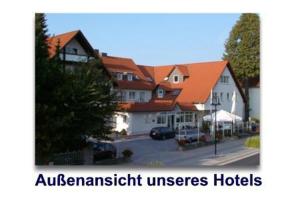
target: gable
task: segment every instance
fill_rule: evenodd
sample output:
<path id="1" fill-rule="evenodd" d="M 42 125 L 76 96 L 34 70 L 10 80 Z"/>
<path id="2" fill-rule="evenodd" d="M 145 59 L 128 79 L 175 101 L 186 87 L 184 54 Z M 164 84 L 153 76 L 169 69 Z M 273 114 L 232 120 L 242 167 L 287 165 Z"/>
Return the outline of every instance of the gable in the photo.
<path id="1" fill-rule="evenodd" d="M 80 51 L 83 53 L 84 51 L 86 53 L 83 55 L 88 55 L 94 57 L 98 55 L 95 55 L 94 50 L 80 30 L 78 30 L 76 31 L 68 32 L 66 33 L 54 36 L 47 39 L 48 44 L 49 48 L 49 54 L 50 58 L 54 56 L 56 52 L 56 46 L 59 44 L 61 50 L 69 45 L 74 45 L 78 47 L 79 45 L 81 49 Z M 76 45 L 76 41 L 78 44 Z"/>

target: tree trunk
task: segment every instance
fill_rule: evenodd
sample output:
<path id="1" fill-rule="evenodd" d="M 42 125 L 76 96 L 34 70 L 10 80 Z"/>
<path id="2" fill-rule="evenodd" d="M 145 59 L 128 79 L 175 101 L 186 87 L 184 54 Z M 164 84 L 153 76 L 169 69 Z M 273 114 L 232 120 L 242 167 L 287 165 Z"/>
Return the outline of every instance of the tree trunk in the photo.
<path id="1" fill-rule="evenodd" d="M 246 97 L 245 108 L 245 121 L 248 121 L 249 117 L 249 78 L 245 78 L 244 81 L 245 97 Z"/>

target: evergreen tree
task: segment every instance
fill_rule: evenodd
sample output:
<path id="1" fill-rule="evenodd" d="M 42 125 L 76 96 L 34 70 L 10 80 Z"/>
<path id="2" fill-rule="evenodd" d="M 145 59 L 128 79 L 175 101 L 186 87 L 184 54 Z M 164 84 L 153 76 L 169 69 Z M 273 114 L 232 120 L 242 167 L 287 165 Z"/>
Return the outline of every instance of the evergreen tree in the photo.
<path id="1" fill-rule="evenodd" d="M 246 99 L 247 101 L 245 105 L 245 119 L 247 120 L 249 117 L 249 81 L 253 78 L 259 78 L 260 70 L 260 25 L 259 16 L 256 14 L 242 14 L 237 22 L 232 29 L 229 37 L 225 45 L 225 52 L 222 59 L 229 61 L 238 79 L 244 86 Z"/>
<path id="2" fill-rule="evenodd" d="M 96 59 L 78 66 L 72 71 L 64 70 L 63 63 L 59 58 L 59 42 L 56 48 L 56 55 L 50 59 L 49 57 L 47 39 L 48 39 L 46 22 L 44 14 L 37 14 L 35 22 L 36 39 L 35 43 L 36 59 L 35 63 L 36 67 L 36 98 L 35 111 L 36 122 L 35 127 L 36 131 L 35 140 L 36 164 L 46 164 L 54 153 L 77 150 L 81 147 L 82 136 L 86 135 L 103 138 L 111 133 L 110 120 L 116 108 L 115 100 L 115 95 L 111 92 L 112 84 L 107 75 L 102 71 L 103 67 L 100 61 Z"/>

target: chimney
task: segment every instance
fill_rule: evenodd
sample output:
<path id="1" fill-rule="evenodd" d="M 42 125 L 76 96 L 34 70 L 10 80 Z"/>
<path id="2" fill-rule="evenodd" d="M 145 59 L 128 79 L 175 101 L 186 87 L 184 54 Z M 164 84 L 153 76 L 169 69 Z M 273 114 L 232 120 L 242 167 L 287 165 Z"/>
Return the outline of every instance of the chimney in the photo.
<path id="1" fill-rule="evenodd" d="M 99 49 L 94 49 L 94 54 L 99 55 Z"/>
<path id="2" fill-rule="evenodd" d="M 105 57 L 109 55 L 105 52 L 102 52 L 101 55 L 103 57 Z"/>

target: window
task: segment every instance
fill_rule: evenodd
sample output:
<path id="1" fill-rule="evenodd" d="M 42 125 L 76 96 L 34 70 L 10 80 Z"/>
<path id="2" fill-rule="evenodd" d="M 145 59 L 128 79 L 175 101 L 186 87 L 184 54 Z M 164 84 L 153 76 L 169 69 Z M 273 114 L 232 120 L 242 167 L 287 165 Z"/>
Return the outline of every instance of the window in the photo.
<path id="1" fill-rule="evenodd" d="M 185 122 L 192 122 L 193 118 L 193 113 L 189 112 L 188 111 L 185 115 Z"/>
<path id="2" fill-rule="evenodd" d="M 123 74 L 121 73 L 117 73 L 117 78 L 118 80 L 122 80 L 123 78 Z"/>
<path id="3" fill-rule="evenodd" d="M 223 91 L 222 93 L 221 91 L 220 96 L 221 101 L 223 101 Z"/>
<path id="4" fill-rule="evenodd" d="M 78 54 L 78 49 L 74 48 L 73 47 L 73 52 L 74 54 Z"/>
<path id="5" fill-rule="evenodd" d="M 145 92 L 140 92 L 140 102 L 145 102 Z"/>
<path id="6" fill-rule="evenodd" d="M 126 101 L 126 91 L 121 91 L 121 101 Z"/>
<path id="7" fill-rule="evenodd" d="M 229 76 L 221 76 L 221 81 L 220 79 L 221 83 L 225 83 L 228 84 L 229 82 Z"/>
<path id="8" fill-rule="evenodd" d="M 218 96 L 217 92 L 213 92 L 213 97 L 217 97 Z"/>
<path id="9" fill-rule="evenodd" d="M 178 75 L 174 75 L 173 77 L 173 81 L 174 83 L 178 83 L 179 81 L 179 76 Z"/>
<path id="10" fill-rule="evenodd" d="M 231 94 L 227 93 L 227 98 L 228 102 L 230 99 L 230 95 Z"/>
<path id="11" fill-rule="evenodd" d="M 164 94 L 164 90 L 159 88 L 157 94 L 158 94 L 158 98 L 163 98 Z"/>
<path id="12" fill-rule="evenodd" d="M 130 81 L 134 80 L 133 79 L 133 75 L 132 74 L 128 74 L 127 76 L 127 80 Z"/>
<path id="13" fill-rule="evenodd" d="M 129 98 L 130 100 L 134 100 L 135 98 L 135 92 L 134 91 L 130 91 L 129 94 Z"/>
<path id="14" fill-rule="evenodd" d="M 177 123 L 180 123 L 178 122 L 183 123 L 184 121 L 184 112 L 179 112 L 175 115 L 177 115 L 176 120 Z"/>
<path id="15" fill-rule="evenodd" d="M 157 124 L 165 124 L 166 122 L 166 115 L 165 114 L 161 114 L 157 116 Z"/>
<path id="16" fill-rule="evenodd" d="M 123 123 L 127 123 L 127 116 L 125 115 L 123 115 Z"/>
<path id="17" fill-rule="evenodd" d="M 79 49 L 75 48 L 66 47 L 65 52 L 69 54 L 78 54 L 78 50 Z"/>

